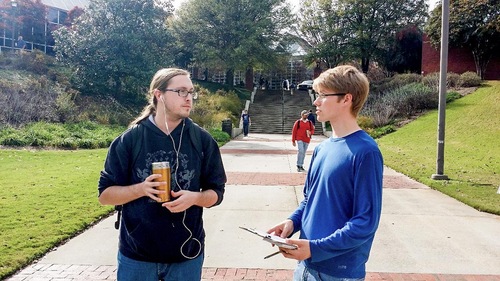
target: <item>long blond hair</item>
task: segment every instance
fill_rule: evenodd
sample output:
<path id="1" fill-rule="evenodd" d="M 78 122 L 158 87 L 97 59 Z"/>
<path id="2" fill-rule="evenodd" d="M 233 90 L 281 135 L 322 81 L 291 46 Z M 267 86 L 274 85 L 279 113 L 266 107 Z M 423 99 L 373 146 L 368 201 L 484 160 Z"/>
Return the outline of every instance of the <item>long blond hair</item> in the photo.
<path id="1" fill-rule="evenodd" d="M 163 92 L 168 88 L 169 82 L 172 78 L 181 75 L 190 76 L 189 72 L 185 70 L 176 68 L 164 68 L 157 71 L 153 77 L 149 89 L 148 93 L 149 99 L 149 104 L 146 106 L 138 117 L 130 123 L 130 127 L 138 123 L 147 118 L 152 114 L 156 114 L 157 105 L 158 101 L 153 92 L 157 89 Z"/>

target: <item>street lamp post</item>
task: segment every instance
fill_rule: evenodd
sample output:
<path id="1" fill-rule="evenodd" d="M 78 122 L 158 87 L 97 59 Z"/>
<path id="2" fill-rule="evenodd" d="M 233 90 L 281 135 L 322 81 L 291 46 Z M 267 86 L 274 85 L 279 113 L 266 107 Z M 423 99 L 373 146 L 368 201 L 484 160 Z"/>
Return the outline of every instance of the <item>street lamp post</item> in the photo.
<path id="1" fill-rule="evenodd" d="M 17 0 L 11 0 L 12 14 L 13 15 L 12 22 L 12 27 L 13 25 L 12 32 L 12 40 L 11 44 L 12 46 L 12 50 L 14 51 L 15 33 L 16 25 L 16 14 L 17 4 Z"/>
<path id="2" fill-rule="evenodd" d="M 436 173 L 431 175 L 431 178 L 435 180 L 449 180 L 448 176 L 444 174 L 444 156 L 445 134 L 445 120 L 446 98 L 446 82 L 447 74 L 449 27 L 449 0 L 442 0 L 442 18 L 441 41 L 440 76 L 439 99 L 438 133 L 437 150 Z"/>

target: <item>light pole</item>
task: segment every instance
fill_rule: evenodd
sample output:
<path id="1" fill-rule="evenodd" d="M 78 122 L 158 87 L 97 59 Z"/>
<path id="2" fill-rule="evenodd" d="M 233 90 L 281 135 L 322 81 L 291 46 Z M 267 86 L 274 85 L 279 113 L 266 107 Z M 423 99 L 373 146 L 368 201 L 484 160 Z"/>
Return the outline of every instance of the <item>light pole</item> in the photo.
<path id="1" fill-rule="evenodd" d="M 437 154 L 436 173 L 430 177 L 435 180 L 448 180 L 449 178 L 444 173 L 444 161 L 445 127 L 446 92 L 447 65 L 448 61 L 448 48 L 449 26 L 449 0 L 442 0 L 442 18 L 441 41 L 440 85 L 439 92 L 439 104 L 438 129 Z"/>
<path id="2" fill-rule="evenodd" d="M 14 51 L 15 33 L 16 25 L 16 14 L 17 4 L 17 0 L 11 0 L 12 14 L 13 15 L 12 22 L 12 27 L 13 25 L 12 32 L 12 40 L 11 44 L 12 46 L 12 50 Z"/>

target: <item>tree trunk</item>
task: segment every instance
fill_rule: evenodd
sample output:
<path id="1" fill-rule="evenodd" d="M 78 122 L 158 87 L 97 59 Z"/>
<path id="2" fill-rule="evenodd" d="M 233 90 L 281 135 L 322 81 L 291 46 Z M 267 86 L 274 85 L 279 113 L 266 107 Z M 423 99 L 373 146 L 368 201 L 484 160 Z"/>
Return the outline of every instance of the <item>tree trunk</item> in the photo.
<path id="1" fill-rule="evenodd" d="M 226 84 L 232 86 L 234 86 L 234 70 L 233 68 L 229 68 L 228 70 L 227 68 L 226 75 Z"/>
<path id="2" fill-rule="evenodd" d="M 481 79 L 484 80 L 485 72 L 486 72 L 487 66 L 491 57 L 491 55 L 489 56 L 485 56 L 480 54 L 481 51 L 472 51 L 475 64 L 476 68 L 476 72 Z"/>
<path id="3" fill-rule="evenodd" d="M 361 68 L 362 66 L 362 72 L 366 74 L 367 72 L 368 74 L 369 67 L 369 63 L 370 59 L 367 57 L 363 57 L 362 59 L 362 63 Z"/>
<path id="4" fill-rule="evenodd" d="M 248 65 L 245 74 L 245 88 L 250 91 L 253 90 L 253 82 L 254 74 L 253 67 L 249 66 Z"/>

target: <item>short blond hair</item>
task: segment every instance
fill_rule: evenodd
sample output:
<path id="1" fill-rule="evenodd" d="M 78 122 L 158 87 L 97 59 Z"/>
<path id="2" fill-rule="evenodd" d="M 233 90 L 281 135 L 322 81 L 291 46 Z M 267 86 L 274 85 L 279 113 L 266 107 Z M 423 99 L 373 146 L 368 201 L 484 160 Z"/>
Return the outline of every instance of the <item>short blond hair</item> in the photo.
<path id="1" fill-rule="evenodd" d="M 320 89 L 327 90 L 337 93 L 348 93 L 352 95 L 352 105 L 351 112 L 356 118 L 367 99 L 369 91 L 369 81 L 366 75 L 353 66 L 347 65 L 342 65 L 327 70 L 320 74 L 313 82 L 313 89 L 318 93 Z"/>

